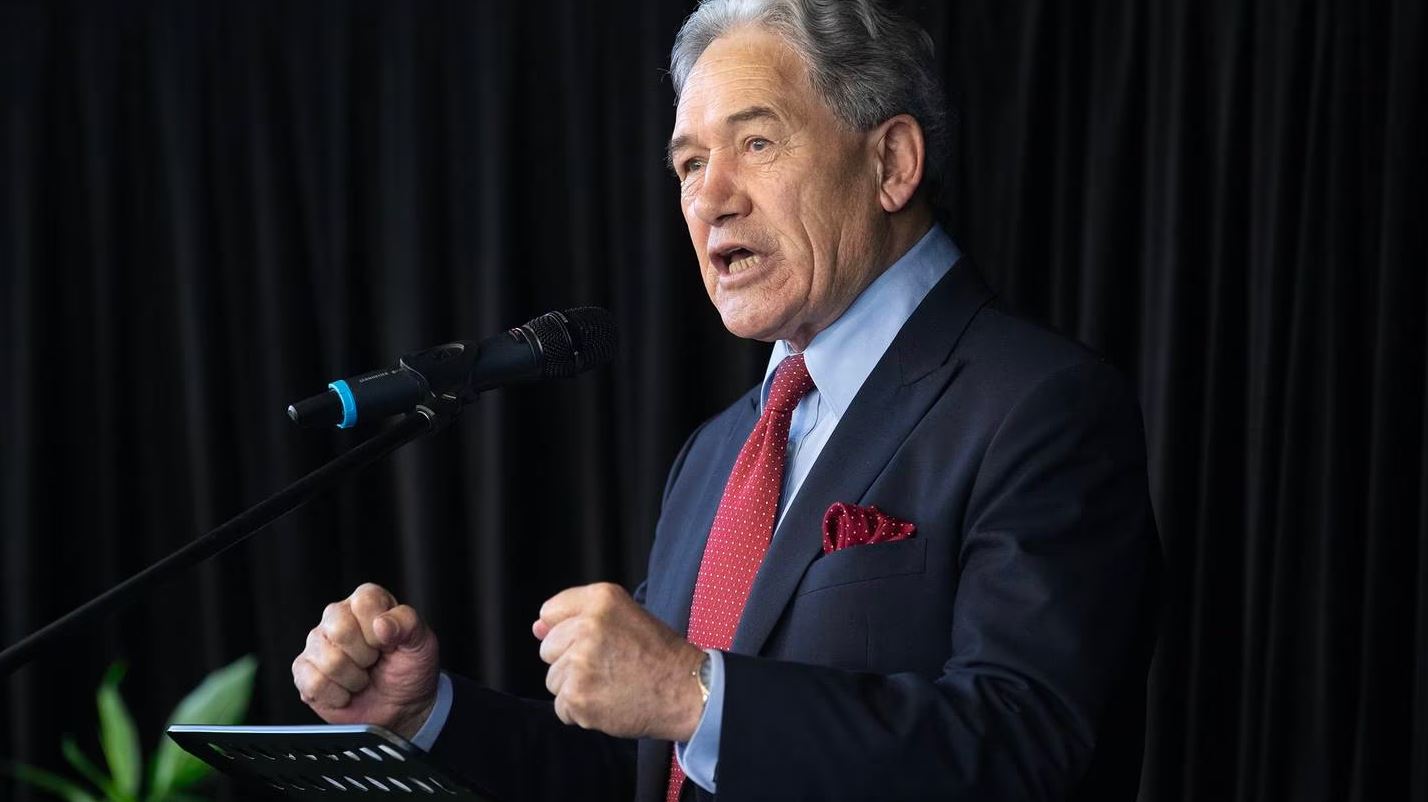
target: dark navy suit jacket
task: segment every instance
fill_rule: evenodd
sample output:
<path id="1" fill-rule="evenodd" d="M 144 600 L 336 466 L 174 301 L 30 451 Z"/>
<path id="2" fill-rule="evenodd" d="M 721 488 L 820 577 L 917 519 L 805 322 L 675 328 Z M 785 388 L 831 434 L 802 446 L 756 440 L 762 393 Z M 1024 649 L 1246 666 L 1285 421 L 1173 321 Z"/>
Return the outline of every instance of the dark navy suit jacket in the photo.
<path id="1" fill-rule="evenodd" d="M 849 407 L 779 525 L 725 662 L 725 704 L 717 775 L 718 799 L 1016 800 L 1134 800 L 1141 766 L 1146 672 L 1153 641 L 1160 554 L 1148 493 L 1143 427 L 1136 395 L 1117 372 L 1079 345 L 1001 311 L 965 258 L 940 281 L 909 319 Z M 657 741 L 626 742 L 559 724 L 548 703 L 514 699 L 457 679 L 454 709 L 433 750 L 502 798 L 663 799 L 671 745 Z M 703 547 L 732 462 L 757 419 L 757 387 L 693 433 L 671 468 L 646 582 L 635 595 L 669 626 L 684 633 Z M 821 523 L 828 506 L 838 501 L 876 506 L 918 527 L 912 539 L 823 553 Z M 710 796 L 687 782 L 686 795 Z"/>

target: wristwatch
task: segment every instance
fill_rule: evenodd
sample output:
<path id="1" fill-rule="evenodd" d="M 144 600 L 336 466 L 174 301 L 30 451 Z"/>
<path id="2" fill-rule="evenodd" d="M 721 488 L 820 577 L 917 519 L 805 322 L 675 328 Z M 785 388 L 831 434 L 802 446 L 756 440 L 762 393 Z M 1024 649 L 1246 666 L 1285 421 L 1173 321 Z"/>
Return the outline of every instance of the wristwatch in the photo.
<path id="1" fill-rule="evenodd" d="M 710 684 L 712 680 L 712 660 L 708 653 L 706 652 L 702 661 L 698 668 L 691 671 L 691 675 L 695 678 L 699 686 L 701 694 L 701 705 L 707 704 L 710 693 Z"/>

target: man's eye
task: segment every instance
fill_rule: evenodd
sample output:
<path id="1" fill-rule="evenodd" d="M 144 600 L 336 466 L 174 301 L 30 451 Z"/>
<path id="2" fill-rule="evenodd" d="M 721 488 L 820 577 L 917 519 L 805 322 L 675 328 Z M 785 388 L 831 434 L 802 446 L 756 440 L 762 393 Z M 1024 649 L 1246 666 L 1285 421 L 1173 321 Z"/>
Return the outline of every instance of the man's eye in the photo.
<path id="1" fill-rule="evenodd" d="M 771 144 L 768 140 L 761 138 L 752 138 L 748 144 L 748 149 L 754 152 L 761 152 L 767 149 Z"/>
<path id="2" fill-rule="evenodd" d="M 695 172 L 702 169 L 704 162 L 700 159 L 690 159 L 683 164 L 685 175 Z"/>

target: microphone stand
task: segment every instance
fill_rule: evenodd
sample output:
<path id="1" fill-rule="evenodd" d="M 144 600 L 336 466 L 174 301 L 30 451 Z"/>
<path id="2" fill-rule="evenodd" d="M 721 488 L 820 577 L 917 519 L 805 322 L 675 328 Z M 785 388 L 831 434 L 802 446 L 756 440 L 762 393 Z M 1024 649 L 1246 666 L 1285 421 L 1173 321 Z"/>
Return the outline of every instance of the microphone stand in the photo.
<path id="1" fill-rule="evenodd" d="M 427 399 L 392 425 L 183 547 L 0 652 L 0 676 L 5 676 L 32 660 L 42 650 L 84 625 L 111 614 L 141 594 L 168 582 L 181 572 L 220 553 L 248 538 L 264 527 L 405 444 L 442 429 L 456 418 L 465 400 L 447 394 Z"/>

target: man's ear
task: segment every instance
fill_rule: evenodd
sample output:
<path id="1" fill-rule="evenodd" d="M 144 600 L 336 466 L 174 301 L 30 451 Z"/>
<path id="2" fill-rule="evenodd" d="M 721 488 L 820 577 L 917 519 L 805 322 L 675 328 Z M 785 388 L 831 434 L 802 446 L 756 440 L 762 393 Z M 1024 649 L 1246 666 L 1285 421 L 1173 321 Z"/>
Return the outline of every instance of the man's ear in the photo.
<path id="1" fill-rule="evenodd" d="M 887 213 L 899 212 L 909 204 L 922 181 L 925 164 L 925 140 L 921 126 L 910 114 L 899 114 L 887 120 L 870 133 L 878 166 L 880 204 Z"/>

